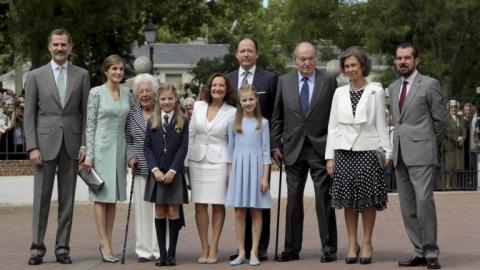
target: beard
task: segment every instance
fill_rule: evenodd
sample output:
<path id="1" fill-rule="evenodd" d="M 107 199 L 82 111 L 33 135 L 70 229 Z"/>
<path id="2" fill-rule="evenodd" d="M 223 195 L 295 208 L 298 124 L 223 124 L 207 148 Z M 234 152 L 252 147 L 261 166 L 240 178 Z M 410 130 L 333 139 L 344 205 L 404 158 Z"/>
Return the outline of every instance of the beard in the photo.
<path id="1" fill-rule="evenodd" d="M 415 67 L 409 68 L 408 66 L 404 65 L 403 65 L 398 68 L 397 69 L 397 70 L 402 76 L 406 78 L 410 76 L 415 70 Z"/>
<path id="2" fill-rule="evenodd" d="M 68 54 L 64 53 L 57 53 L 53 55 L 54 59 L 58 61 L 64 61 L 68 58 Z"/>

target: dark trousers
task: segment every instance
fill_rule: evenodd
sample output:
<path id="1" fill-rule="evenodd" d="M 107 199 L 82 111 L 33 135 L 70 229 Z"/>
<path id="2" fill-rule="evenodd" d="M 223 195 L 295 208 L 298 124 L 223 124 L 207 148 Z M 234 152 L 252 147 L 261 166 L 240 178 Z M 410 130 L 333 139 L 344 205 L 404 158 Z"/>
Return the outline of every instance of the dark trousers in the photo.
<path id="1" fill-rule="evenodd" d="M 286 166 L 287 180 L 287 205 L 285 239 L 285 252 L 299 253 L 302 247 L 304 212 L 303 200 L 304 198 L 304 191 L 307 177 L 309 170 L 313 181 L 315 196 L 315 206 L 322 248 L 322 252 L 331 253 L 336 253 L 337 249 L 337 233 L 335 211 L 331 206 L 331 202 L 329 190 L 333 180 L 328 176 L 326 168 L 326 162 L 322 155 L 318 154 L 309 142 L 305 143 L 297 160 L 293 165 Z"/>
<path id="2" fill-rule="evenodd" d="M 32 223 L 32 237 L 31 254 L 42 256 L 46 253 L 46 248 L 44 244 L 44 239 L 46 231 L 55 176 L 56 171 L 58 166 L 58 178 L 57 182 L 58 194 L 58 224 L 56 236 L 55 251 L 55 255 L 66 254 L 70 252 L 69 244 L 72 222 L 76 183 L 77 161 L 70 159 L 66 151 L 65 142 L 63 142 L 58 155 L 54 160 L 44 161 L 42 166 L 37 166 L 35 171 L 34 180 L 33 214 Z"/>

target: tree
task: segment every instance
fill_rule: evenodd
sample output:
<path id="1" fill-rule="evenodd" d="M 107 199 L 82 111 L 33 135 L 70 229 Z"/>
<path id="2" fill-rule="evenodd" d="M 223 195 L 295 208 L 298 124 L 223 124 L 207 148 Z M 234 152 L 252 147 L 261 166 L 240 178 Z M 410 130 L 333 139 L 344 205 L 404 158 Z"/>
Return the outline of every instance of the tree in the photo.
<path id="1" fill-rule="evenodd" d="M 16 18 L 17 23 L 13 23 L 9 26 L 7 34 L 10 38 L 6 46 L 13 46 L 13 40 L 21 35 L 23 55 L 25 60 L 31 60 L 32 69 L 43 65 L 51 58 L 47 49 L 49 32 L 56 28 L 65 28 L 72 36 L 74 44 L 73 54 L 71 58 L 72 62 L 88 69 L 92 75 L 92 85 L 99 84 L 103 79 L 103 75 L 99 70 L 103 59 L 110 54 L 118 54 L 127 59 L 131 59 L 130 51 L 132 42 L 141 38 L 139 31 L 142 23 L 137 17 L 137 6 L 138 2 L 125 0 L 105 0 L 101 1 L 83 0 L 15 0 Z M 97 12 L 101 10 L 106 12 Z"/>
<path id="2" fill-rule="evenodd" d="M 450 0 L 409 1 L 401 0 L 370 0 L 365 4 L 369 14 L 374 15 L 364 19 L 362 24 L 365 30 L 365 43 L 371 51 L 377 51 L 381 53 L 393 55 L 396 47 L 399 43 L 406 41 L 414 43 L 418 48 L 421 54 L 420 70 L 440 80 L 446 97 L 455 96 L 471 95 L 475 86 L 480 86 L 479 67 L 480 55 L 480 19 L 478 15 L 480 11 L 480 2 L 476 0 L 466 0 L 462 1 Z"/>
<path id="3" fill-rule="evenodd" d="M 258 43 L 260 56 L 257 62 L 258 66 L 280 74 L 285 72 L 286 59 L 281 51 L 281 47 L 274 43 L 274 33 L 270 20 L 272 14 L 265 9 L 262 5 L 262 1 L 258 0 L 247 0 L 243 1 L 212 1 L 208 7 L 209 13 L 209 18 L 203 26 L 204 32 L 208 37 L 209 43 L 225 43 L 230 44 L 229 53 L 223 57 L 212 59 L 201 59 L 196 65 L 192 72 L 195 76 L 194 80 L 200 84 L 204 84 L 211 74 L 215 72 L 228 72 L 238 68 L 238 63 L 235 57 L 236 48 L 236 44 L 239 39 L 243 37 L 251 37 L 256 39 Z"/>

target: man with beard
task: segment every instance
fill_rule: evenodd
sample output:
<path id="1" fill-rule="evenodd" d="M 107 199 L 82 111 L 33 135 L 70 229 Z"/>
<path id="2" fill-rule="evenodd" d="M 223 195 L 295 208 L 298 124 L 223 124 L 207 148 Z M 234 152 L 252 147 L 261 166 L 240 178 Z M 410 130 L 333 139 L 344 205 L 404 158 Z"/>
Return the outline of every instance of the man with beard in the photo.
<path id="1" fill-rule="evenodd" d="M 35 167 L 33 209 L 31 256 L 27 264 L 32 265 L 42 264 L 46 249 L 44 241 L 53 186 L 57 168 L 58 204 L 58 224 L 55 248 L 56 261 L 62 264 L 71 264 L 69 241 L 71 231 L 78 163 L 83 162 L 85 155 L 85 134 L 85 125 L 88 95 L 90 87 L 89 75 L 87 71 L 68 62 L 68 57 L 73 46 L 70 34 L 62 29 L 55 29 L 50 33 L 48 47 L 53 59 L 47 64 L 30 72 L 25 82 L 26 100 L 24 120 L 25 126 L 25 138 L 29 157 Z"/>
<path id="2" fill-rule="evenodd" d="M 415 69 L 419 62 L 417 50 L 412 44 L 404 43 L 398 46 L 396 52 L 395 66 L 401 78 L 392 83 L 389 87 L 392 91 L 390 102 L 395 127 L 394 132 L 393 159 L 402 215 L 407 233 L 414 247 L 414 255 L 407 260 L 398 262 L 400 267 L 426 266 L 430 269 L 441 269 L 438 259 L 439 251 L 437 244 L 437 223 L 436 212 L 433 194 L 434 168 L 438 163 L 437 144 L 443 137 L 446 131 L 446 121 L 447 113 L 439 82 L 432 78 L 421 74 Z"/>

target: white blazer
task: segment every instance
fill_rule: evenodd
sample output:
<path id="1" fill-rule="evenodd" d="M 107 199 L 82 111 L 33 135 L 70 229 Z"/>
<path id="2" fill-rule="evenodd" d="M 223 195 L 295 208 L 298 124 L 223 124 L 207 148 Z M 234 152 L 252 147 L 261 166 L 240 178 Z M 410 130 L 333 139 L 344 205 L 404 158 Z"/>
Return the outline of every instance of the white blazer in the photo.
<path id="1" fill-rule="evenodd" d="M 234 119 L 236 108 L 228 104 L 224 103 L 215 117 L 209 124 L 207 118 L 208 103 L 204 101 L 195 102 L 191 120 L 189 126 L 188 160 L 197 161 L 201 161 L 205 156 L 208 161 L 212 163 L 226 163 L 228 160 L 228 123 L 234 121 Z"/>
<path id="2" fill-rule="evenodd" d="M 385 98 L 384 90 L 379 86 L 369 83 L 366 87 L 357 105 L 355 117 L 352 108 L 350 96 L 350 85 L 343 86 L 336 89 L 332 102 L 328 130 L 325 159 L 334 159 L 334 150 L 340 149 L 345 150 L 362 151 L 375 150 L 381 147 L 386 151 L 386 159 L 392 159 L 392 148 L 388 136 L 388 131 L 386 123 Z"/>

